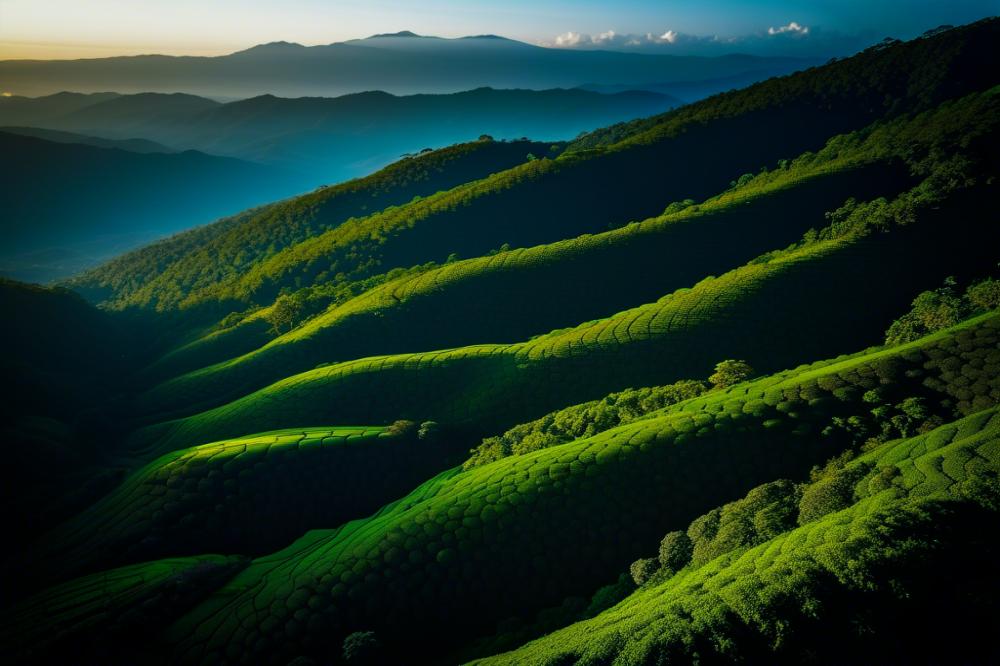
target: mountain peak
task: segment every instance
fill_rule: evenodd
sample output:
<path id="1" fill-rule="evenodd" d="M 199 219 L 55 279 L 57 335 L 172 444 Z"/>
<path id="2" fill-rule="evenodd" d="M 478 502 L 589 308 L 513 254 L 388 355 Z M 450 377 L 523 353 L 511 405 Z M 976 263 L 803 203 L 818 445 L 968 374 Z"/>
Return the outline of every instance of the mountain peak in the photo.
<path id="1" fill-rule="evenodd" d="M 405 30 L 394 33 L 383 33 L 372 35 L 366 39 L 387 38 L 393 37 L 414 38 L 418 38 L 423 37 L 409 30 Z"/>
<path id="2" fill-rule="evenodd" d="M 275 41 L 256 45 L 236 53 L 266 53 L 285 52 L 305 48 L 302 44 L 285 41 Z"/>
<path id="3" fill-rule="evenodd" d="M 515 41 L 508 38 L 499 35 L 493 34 L 481 34 L 479 35 L 471 35 L 460 38 L 463 39 L 477 39 L 488 40 L 511 41 Z"/>

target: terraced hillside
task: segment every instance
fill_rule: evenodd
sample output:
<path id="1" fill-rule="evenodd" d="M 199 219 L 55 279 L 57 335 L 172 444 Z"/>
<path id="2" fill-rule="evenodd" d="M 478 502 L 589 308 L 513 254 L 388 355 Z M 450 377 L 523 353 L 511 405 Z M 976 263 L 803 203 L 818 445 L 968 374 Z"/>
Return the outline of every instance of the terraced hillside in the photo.
<path id="1" fill-rule="evenodd" d="M 280 552 L 257 560 L 184 618 L 167 635 L 181 661 L 283 662 L 299 654 L 330 655 L 341 638 L 354 629 L 372 629 L 399 650 L 418 637 L 426 649 L 449 650 L 512 614 L 523 614 L 559 603 L 566 596 L 589 593 L 612 578 L 636 555 L 651 551 L 662 534 L 772 478 L 799 477 L 811 466 L 851 445 L 852 432 L 838 429 L 839 418 L 865 413 L 874 405 L 919 400 L 924 405 L 923 422 L 990 409 L 1000 398 L 1000 315 L 990 314 L 911 344 L 808 366 L 683 402 L 650 417 L 585 439 L 433 479 L 370 518 L 306 536 Z M 979 475 L 995 468 L 996 428 L 989 427 L 984 441 L 970 440 L 981 459 L 964 467 Z M 939 448 L 959 430 L 961 441 L 982 427 L 991 414 L 932 433 L 926 439 Z M 933 490 L 941 475 L 925 483 L 904 465 L 904 489 Z M 922 427 L 917 421 L 904 424 L 872 409 L 872 416 L 906 430 Z M 56 599 L 79 593 L 70 585 L 54 592 Z M 903 461 L 911 447 L 894 449 L 894 461 Z M 958 469 L 977 456 L 957 453 Z M 487 610 L 477 601 L 482 595 L 493 600 Z M 85 621 L 86 607 L 69 625 Z M 934 468 L 917 459 L 915 469 Z M 852 465 L 866 464 L 871 452 Z M 142 510 L 132 520 L 144 521 Z"/>
<path id="2" fill-rule="evenodd" d="M 370 177 L 255 210 L 134 253 L 71 283 L 104 306 L 100 311 L 68 292 L 0 284 L 13 312 L 0 362 L 26 379 L 5 413 L 10 483 L 2 513 L 25 544 L 3 553 L 0 639 L 14 663 L 356 665 L 360 664 L 991 663 L 1000 655 L 988 639 L 996 608 L 1000 445 L 1000 224 L 995 211 L 1000 171 L 1000 82 L 994 45 L 1000 19 L 884 45 L 851 58 L 710 99 L 646 121 L 599 130 L 567 146 L 486 140 L 414 157 Z"/>
<path id="3" fill-rule="evenodd" d="M 847 661 L 862 653 L 875 663 L 988 663 L 1000 656 L 997 648 L 978 641 L 912 641 L 912 636 L 954 631 L 968 635 L 987 631 L 997 611 L 995 598 L 983 592 L 994 584 L 991 564 L 997 553 L 997 539 L 981 530 L 998 522 L 996 472 L 1000 463 L 1000 412 L 995 407 L 919 436 L 889 442 L 848 464 L 832 478 L 848 480 L 845 498 L 804 521 L 808 497 L 822 492 L 826 478 L 800 489 L 799 528 L 792 520 L 786 531 L 749 549 L 739 543 L 705 564 L 689 566 L 661 582 L 645 586 L 615 607 L 511 653 L 472 662 L 476 664 L 578 664 L 649 663 L 659 659 L 725 661 L 757 660 L 791 662 L 807 659 L 829 664 Z M 941 608 L 959 609 L 956 617 L 941 612 Z M 732 642 L 720 643 L 714 636 L 733 636 Z M 792 594 L 788 580 L 793 570 Z M 687 534 L 700 527 L 693 523 Z"/>
<path id="4" fill-rule="evenodd" d="M 746 358 L 763 371 L 775 370 L 820 356 L 842 352 L 876 338 L 893 312 L 901 312 L 912 295 L 908 289 L 975 265 L 986 271 L 995 260 L 995 250 L 967 242 L 978 223 L 969 221 L 968 233 L 956 234 L 969 212 L 982 206 L 990 196 L 984 191 L 952 203 L 957 205 L 932 211 L 925 222 L 867 238 L 823 240 L 765 262 L 752 264 L 618 315 L 516 344 L 471 346 L 448 350 L 366 358 L 315 369 L 288 378 L 218 408 L 140 431 L 130 445 L 137 454 L 148 456 L 205 441 L 238 436 L 272 427 L 292 427 L 297 423 L 348 422 L 387 422 L 397 418 L 478 426 L 489 431 L 500 430 L 564 405 L 592 399 L 629 386 L 648 385 L 705 375 L 719 358 Z M 863 291 L 867 305 L 862 313 L 856 310 L 853 299 Z M 767 303 L 782 303 L 783 309 L 769 310 Z"/>
<path id="5" fill-rule="evenodd" d="M 916 170 L 917 157 L 952 150 L 952 135 L 958 128 L 982 152 L 997 143 L 996 118 L 1000 117 L 1000 98 L 993 94 L 971 96 L 921 115 L 832 139 L 819 154 L 803 156 L 774 172 L 765 173 L 701 205 L 673 206 L 682 209 L 606 233 L 460 262 L 398 278 L 315 317 L 311 321 L 252 352 L 166 383 L 138 401 L 140 410 L 211 407 L 293 373 L 341 359 L 468 344 L 479 341 L 508 342 L 616 312 L 739 265 L 761 253 L 799 239 L 808 229 L 825 227 L 824 212 L 837 208 L 849 196 L 863 200 L 897 196 L 907 181 L 903 158 Z M 602 271 L 593 267 L 626 265 L 629 271 Z M 728 240 L 722 248 L 716 240 L 721 236 Z M 989 159 L 977 153 L 978 163 Z M 988 119 L 976 124 L 971 118 Z"/>

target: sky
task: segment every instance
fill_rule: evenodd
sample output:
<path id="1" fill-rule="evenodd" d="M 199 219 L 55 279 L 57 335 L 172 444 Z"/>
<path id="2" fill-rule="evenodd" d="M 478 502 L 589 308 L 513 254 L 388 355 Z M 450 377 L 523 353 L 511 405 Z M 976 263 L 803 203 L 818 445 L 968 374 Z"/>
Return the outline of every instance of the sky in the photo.
<path id="1" fill-rule="evenodd" d="M 752 2 L 739 0 L 363 0 L 0 0 L 0 59 L 24 58 L 53 59 L 160 53 L 178 55 L 219 55 L 267 42 L 282 40 L 315 45 L 404 30 L 446 37 L 491 33 L 556 48 L 596 48 L 707 55 L 737 52 L 820 56 L 848 54 L 887 36 L 907 39 L 942 24 L 961 24 L 1000 13 L 1000 0 L 764 0 Z"/>

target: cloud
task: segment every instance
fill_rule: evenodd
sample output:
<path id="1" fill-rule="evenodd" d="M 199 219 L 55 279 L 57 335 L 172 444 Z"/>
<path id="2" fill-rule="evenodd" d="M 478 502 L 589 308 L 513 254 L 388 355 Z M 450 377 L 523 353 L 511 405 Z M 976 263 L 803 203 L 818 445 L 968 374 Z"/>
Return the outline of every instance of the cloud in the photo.
<path id="1" fill-rule="evenodd" d="M 754 33 L 732 36 L 714 35 L 697 35 L 673 29 L 658 30 L 641 33 L 620 33 L 611 29 L 597 34 L 569 31 L 550 40 L 539 42 L 543 46 L 572 49 L 594 49 L 686 55 L 722 55 L 732 53 L 746 53 L 758 55 L 790 55 L 808 57 L 844 56 L 858 51 L 876 42 L 878 37 L 872 33 L 847 34 L 823 30 L 818 26 L 810 26 L 793 20 L 785 24 L 766 28 Z"/>
<path id="2" fill-rule="evenodd" d="M 776 28 L 774 27 L 769 27 L 767 33 L 772 36 L 783 34 L 787 34 L 804 36 L 809 34 L 810 30 L 809 26 L 803 26 L 794 20 L 785 25 Z"/>
<path id="3" fill-rule="evenodd" d="M 590 36 L 570 31 L 562 34 L 555 37 L 554 46 L 563 48 L 574 47 L 581 45 L 581 43 L 592 43 L 592 40 Z"/>

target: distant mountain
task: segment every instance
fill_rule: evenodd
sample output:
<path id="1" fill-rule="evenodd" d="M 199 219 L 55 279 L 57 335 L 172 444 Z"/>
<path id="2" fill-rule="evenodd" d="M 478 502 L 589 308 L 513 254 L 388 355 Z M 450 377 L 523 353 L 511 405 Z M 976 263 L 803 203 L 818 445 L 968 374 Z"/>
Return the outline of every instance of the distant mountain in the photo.
<path id="1" fill-rule="evenodd" d="M 155 142 L 144 139 L 108 139 L 67 132 L 31 127 L 20 127 L 14 126 L 4 127 L 0 126 L 0 132 L 38 138 L 58 143 L 81 144 L 104 148 L 115 148 L 136 153 L 165 153 L 176 152 L 171 149 Z"/>
<path id="2" fill-rule="evenodd" d="M 58 61 L 0 60 L 0 79 L 6 89 L 20 95 L 47 95 L 58 91 L 185 92 L 208 96 L 239 98 L 271 93 L 282 96 L 332 96 L 377 89 L 399 94 L 454 92 L 482 86 L 537 89 L 578 86 L 586 83 L 638 85 L 669 81 L 692 81 L 718 79 L 753 72 L 762 79 L 818 64 L 804 59 L 739 55 L 709 58 L 544 48 L 490 34 L 453 39 L 420 36 L 408 31 L 312 47 L 286 42 L 263 44 L 224 56 L 203 57 L 151 55 Z"/>
<path id="3" fill-rule="evenodd" d="M 477 139 L 483 133 L 505 140 L 528 136 L 541 140 L 563 140 L 600 126 L 655 114 L 679 105 L 681 101 L 659 93 L 635 91 L 609 95 L 580 90 L 499 90 L 483 88 L 449 95 L 394 96 L 383 92 L 365 92 L 334 98 L 283 98 L 267 95 L 225 104 L 190 95 L 146 93 L 120 96 L 65 94 L 28 100 L 22 98 L 0 99 L 0 124 L 37 126 L 112 139 L 143 137 L 177 149 L 191 149 L 272 164 L 306 173 L 312 186 L 365 175 L 399 158 L 401 154 Z M 266 45 L 266 49 L 288 49 L 295 45 Z M 60 103 L 65 104 L 65 114 L 56 110 Z"/>
<path id="4" fill-rule="evenodd" d="M 174 154 L 152 153 L 143 154 L 120 149 L 54 141 L 8 132 L 0 132 L 0 181 L 4 185 L 0 198 L 3 213 L 0 229 L 0 274 L 38 282 L 64 277 L 142 243 L 278 197 L 288 196 L 304 188 L 301 176 L 272 167 L 190 151 Z"/>

